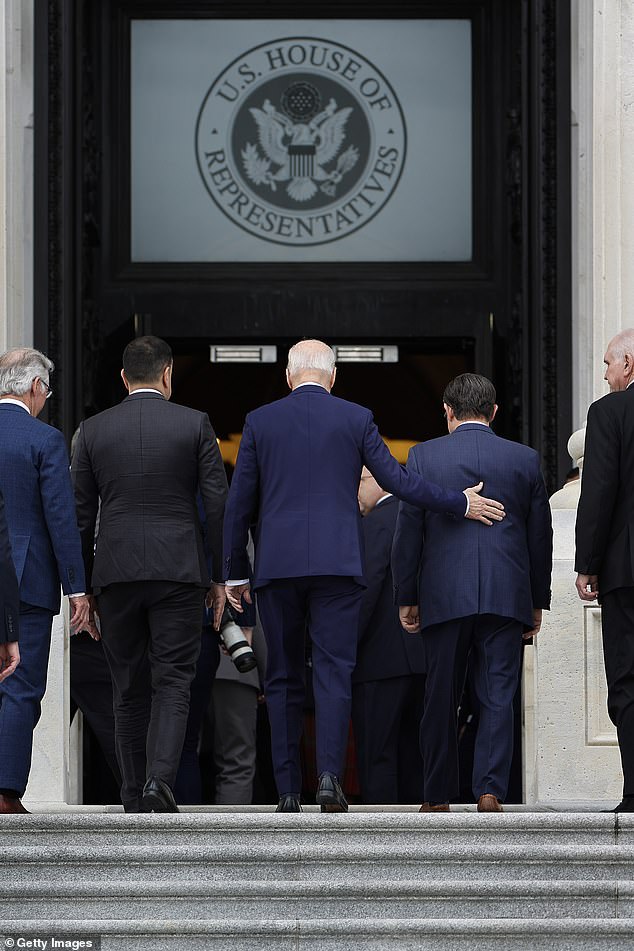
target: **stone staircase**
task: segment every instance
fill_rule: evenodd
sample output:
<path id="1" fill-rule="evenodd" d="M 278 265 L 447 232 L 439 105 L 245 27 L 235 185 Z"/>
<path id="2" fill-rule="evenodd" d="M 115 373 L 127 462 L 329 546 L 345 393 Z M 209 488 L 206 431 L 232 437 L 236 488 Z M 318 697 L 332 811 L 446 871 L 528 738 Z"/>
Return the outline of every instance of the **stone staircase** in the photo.
<path id="1" fill-rule="evenodd" d="M 102 951 L 215 951 L 287 951 L 327 949 L 466 951 L 475 947 L 489 951 L 633 950 L 634 946 L 634 817 L 596 814 L 516 813 L 484 815 L 468 812 L 422 815 L 414 811 L 325 815 L 312 811 L 290 816 L 258 811 L 200 812 L 176 815 L 68 814 L 0 817 L 0 947 L 44 948 L 44 944 L 18 942 L 57 936 L 61 947 L 83 947 L 76 942 L 100 935 Z"/>

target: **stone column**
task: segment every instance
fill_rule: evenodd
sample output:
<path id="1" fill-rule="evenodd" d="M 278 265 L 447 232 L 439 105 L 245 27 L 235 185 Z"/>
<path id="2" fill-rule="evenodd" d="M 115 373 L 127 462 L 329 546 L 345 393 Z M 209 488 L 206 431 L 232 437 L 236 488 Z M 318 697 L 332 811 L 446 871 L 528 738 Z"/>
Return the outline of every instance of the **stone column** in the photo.
<path id="1" fill-rule="evenodd" d="M 551 497 L 554 537 L 552 599 L 551 612 L 545 612 L 542 628 L 533 647 L 526 650 L 524 672 L 524 730 L 525 798 L 528 803 L 552 805 L 603 802 L 610 806 L 620 799 L 622 779 L 616 732 L 607 715 L 607 692 L 603 661 L 600 608 L 595 604 L 580 602 L 574 584 L 574 531 L 582 482 L 578 480 L 566 485 Z M 585 428 L 573 433 L 568 443 L 568 451 L 583 476 L 583 459 L 585 447 Z"/>
<path id="2" fill-rule="evenodd" d="M 42 715 L 34 734 L 33 758 L 31 773 L 24 800 L 27 807 L 50 809 L 70 802 L 70 787 L 76 788 L 76 777 L 71 777 L 69 709 L 70 699 L 68 653 L 68 600 L 64 599 L 62 612 L 54 619 L 52 633 L 47 688 L 42 704 Z"/>
<path id="3" fill-rule="evenodd" d="M 0 9 L 0 351 L 19 345 L 32 345 L 33 337 L 33 20 L 33 0 L 4 0 Z"/>

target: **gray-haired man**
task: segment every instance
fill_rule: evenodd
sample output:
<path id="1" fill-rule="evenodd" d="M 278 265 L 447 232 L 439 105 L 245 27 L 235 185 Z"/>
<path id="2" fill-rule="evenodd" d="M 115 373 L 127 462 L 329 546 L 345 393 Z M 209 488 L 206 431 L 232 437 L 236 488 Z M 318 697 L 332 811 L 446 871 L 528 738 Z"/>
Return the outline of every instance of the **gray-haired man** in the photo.
<path id="1" fill-rule="evenodd" d="M 86 596 L 83 564 L 65 441 L 59 431 L 37 419 L 51 391 L 49 379 L 54 364 L 43 354 L 28 347 L 8 351 L 0 357 L 0 452 L 3 462 L 0 472 L 0 482 L 20 596 L 20 642 L 21 662 L 14 674 L 0 684 L 0 813 L 25 812 L 20 800 L 26 787 L 30 769 L 33 731 L 40 715 L 40 703 L 45 691 L 52 621 L 60 606 L 60 586 L 72 600 L 71 624 L 78 628 L 89 628 L 89 602 Z"/>

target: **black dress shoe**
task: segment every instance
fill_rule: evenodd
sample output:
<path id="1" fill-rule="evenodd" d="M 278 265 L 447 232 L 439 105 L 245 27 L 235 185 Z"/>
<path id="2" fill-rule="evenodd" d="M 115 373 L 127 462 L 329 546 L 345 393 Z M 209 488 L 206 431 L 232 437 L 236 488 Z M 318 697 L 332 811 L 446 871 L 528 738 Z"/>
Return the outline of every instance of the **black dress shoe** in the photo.
<path id="1" fill-rule="evenodd" d="M 156 777 L 150 777 L 146 783 L 143 790 L 142 805 L 142 811 L 146 813 L 154 812 L 159 813 L 178 813 L 179 810 L 174 798 L 172 791 L 168 784 Z"/>
<path id="2" fill-rule="evenodd" d="M 293 813 L 302 812 L 299 796 L 292 794 L 287 794 L 280 797 L 276 811 L 276 812 Z"/>
<path id="3" fill-rule="evenodd" d="M 623 798 L 621 802 L 615 808 L 611 810 L 604 810 L 604 812 L 615 813 L 634 813 L 634 797 L 628 796 Z"/>
<path id="4" fill-rule="evenodd" d="M 334 773 L 324 772 L 320 776 L 316 797 L 316 801 L 321 807 L 321 812 L 348 812 L 348 804 L 338 779 Z"/>

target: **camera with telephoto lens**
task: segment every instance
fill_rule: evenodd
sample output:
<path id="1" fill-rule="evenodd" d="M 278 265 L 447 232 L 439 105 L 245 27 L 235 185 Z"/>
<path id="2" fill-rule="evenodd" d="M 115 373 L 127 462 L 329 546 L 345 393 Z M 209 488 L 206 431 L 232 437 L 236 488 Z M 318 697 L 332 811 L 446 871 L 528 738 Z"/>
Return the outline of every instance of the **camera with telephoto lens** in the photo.
<path id="1" fill-rule="evenodd" d="M 223 626 L 220 633 L 223 644 L 236 668 L 241 673 L 245 673 L 256 667 L 256 659 L 253 650 L 245 638 L 241 629 L 232 621 Z"/>

